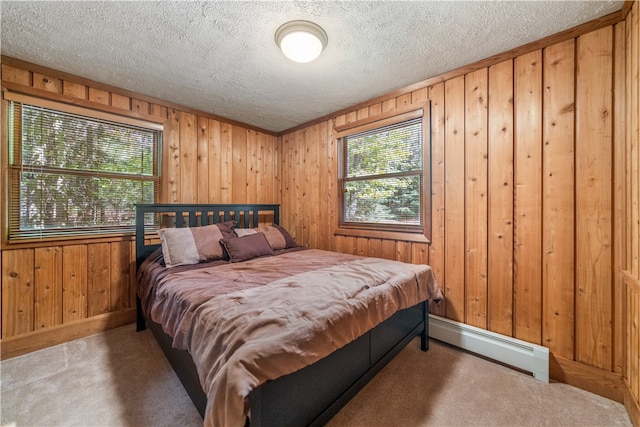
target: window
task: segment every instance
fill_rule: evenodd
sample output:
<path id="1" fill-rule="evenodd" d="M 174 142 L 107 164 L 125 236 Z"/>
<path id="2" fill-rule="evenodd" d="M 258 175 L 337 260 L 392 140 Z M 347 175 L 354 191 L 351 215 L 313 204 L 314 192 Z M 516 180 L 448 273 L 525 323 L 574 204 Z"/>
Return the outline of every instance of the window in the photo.
<path id="1" fill-rule="evenodd" d="M 134 231 L 136 203 L 154 203 L 157 199 L 159 179 L 159 159 L 162 133 L 159 125 L 43 101 L 32 104 L 12 100 L 9 105 L 9 240 L 79 235 L 91 235 L 130 232 Z"/>
<path id="2" fill-rule="evenodd" d="M 428 144 L 424 140 L 422 109 L 359 126 L 338 133 L 338 144 L 340 155 L 340 172 L 339 176 L 341 191 L 339 227 L 343 229 L 354 229 L 402 233 L 414 233 L 424 235 L 427 229 L 427 208 L 430 188 L 428 178 L 430 168 L 424 166 L 429 159 Z"/>

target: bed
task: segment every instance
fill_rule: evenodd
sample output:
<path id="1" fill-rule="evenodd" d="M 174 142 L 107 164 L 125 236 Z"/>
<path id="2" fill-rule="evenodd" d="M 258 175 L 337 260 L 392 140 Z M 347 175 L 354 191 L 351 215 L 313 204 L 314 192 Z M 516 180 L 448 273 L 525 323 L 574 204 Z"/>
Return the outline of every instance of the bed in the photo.
<path id="1" fill-rule="evenodd" d="M 207 425 L 249 425 L 254 426 L 323 425 L 405 346 L 420 334 L 422 351 L 428 350 L 428 301 L 442 298 L 430 267 L 336 253 L 300 247 L 280 224 L 279 205 L 195 205 L 156 204 L 136 206 L 136 255 L 138 270 L 137 309 L 137 330 L 150 328 Z"/>

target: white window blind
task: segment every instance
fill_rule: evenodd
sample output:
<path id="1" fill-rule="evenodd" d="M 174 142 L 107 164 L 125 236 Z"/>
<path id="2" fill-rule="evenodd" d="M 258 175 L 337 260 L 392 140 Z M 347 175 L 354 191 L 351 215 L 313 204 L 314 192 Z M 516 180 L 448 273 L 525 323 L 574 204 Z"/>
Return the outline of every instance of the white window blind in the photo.
<path id="1" fill-rule="evenodd" d="M 423 231 L 423 181 L 424 170 L 422 116 L 412 119 L 344 136 L 339 139 L 340 161 L 341 168 L 340 179 L 342 190 L 340 227 L 348 227 L 394 231 L 417 232 Z"/>
<path id="2" fill-rule="evenodd" d="M 88 235 L 134 232 L 135 203 L 154 203 L 157 199 L 159 187 L 159 161 L 162 133 L 158 130 L 87 116 L 11 101 L 9 111 L 10 164 L 9 169 L 9 240 L 78 235 Z"/>

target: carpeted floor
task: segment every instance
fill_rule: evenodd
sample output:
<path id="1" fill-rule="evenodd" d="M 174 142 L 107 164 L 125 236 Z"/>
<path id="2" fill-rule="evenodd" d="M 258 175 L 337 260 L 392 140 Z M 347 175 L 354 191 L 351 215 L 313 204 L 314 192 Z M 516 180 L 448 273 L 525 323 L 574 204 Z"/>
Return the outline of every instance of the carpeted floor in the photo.
<path id="1" fill-rule="evenodd" d="M 623 405 L 560 383 L 544 384 L 525 374 L 465 353 L 444 344 L 432 341 L 428 353 L 420 352 L 417 338 L 402 352 L 338 414 L 329 422 L 328 426 L 542 426 L 632 426 Z M 202 421 L 150 332 L 135 333 L 133 325 L 114 330 L 28 354 L 1 362 L 0 425 L 8 426 L 200 426 Z"/>

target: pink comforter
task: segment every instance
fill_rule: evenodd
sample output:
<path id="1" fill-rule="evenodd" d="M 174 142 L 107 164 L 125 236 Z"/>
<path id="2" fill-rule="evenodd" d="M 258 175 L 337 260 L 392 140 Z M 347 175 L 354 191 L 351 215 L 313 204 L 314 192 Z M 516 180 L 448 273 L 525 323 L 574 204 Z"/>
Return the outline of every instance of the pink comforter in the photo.
<path id="1" fill-rule="evenodd" d="M 159 275 L 159 280 L 153 289 L 143 286 L 141 295 L 146 312 L 174 338 L 173 347 L 188 350 L 196 365 L 203 388 L 208 398 L 205 420 L 206 426 L 243 426 L 245 421 L 244 400 L 254 388 L 265 382 L 296 371 L 319 360 L 357 338 L 399 310 L 429 299 L 440 300 L 442 296 L 430 267 L 374 258 L 368 258 L 310 249 L 261 258 L 241 263 L 217 265 L 184 271 L 170 269 Z"/>

